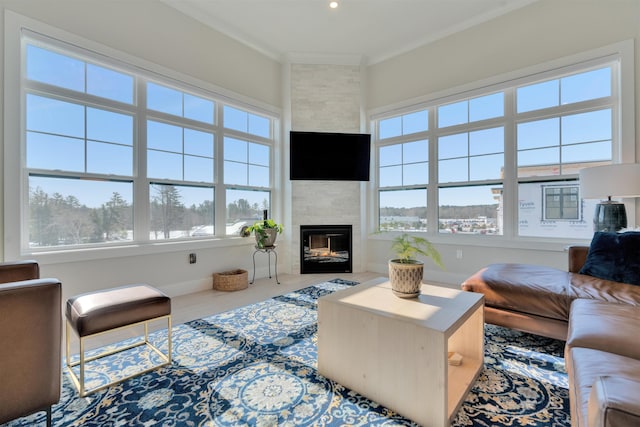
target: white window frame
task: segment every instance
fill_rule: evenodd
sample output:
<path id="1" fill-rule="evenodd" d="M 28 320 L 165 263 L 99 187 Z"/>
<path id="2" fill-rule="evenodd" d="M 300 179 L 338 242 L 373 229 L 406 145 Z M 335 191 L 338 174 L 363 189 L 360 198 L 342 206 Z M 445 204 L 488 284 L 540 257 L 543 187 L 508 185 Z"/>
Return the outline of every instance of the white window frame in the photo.
<path id="1" fill-rule="evenodd" d="M 415 136 L 410 135 L 379 140 L 377 133 L 377 121 L 429 108 L 430 112 L 430 129 L 419 137 L 430 140 L 430 176 L 428 188 L 428 224 L 438 224 L 438 188 L 442 186 L 438 181 L 437 176 L 435 143 L 439 134 L 435 125 L 435 109 L 439 106 L 500 91 L 515 91 L 515 87 L 545 79 L 552 79 L 597 65 L 617 61 L 620 73 L 613 73 L 613 82 L 619 93 L 613 119 L 619 126 L 613 129 L 612 142 L 613 146 L 612 163 L 627 163 L 635 161 L 635 89 L 634 40 L 628 40 L 490 78 L 404 102 L 375 109 L 369 112 L 369 124 L 376 150 L 378 146 L 392 142 L 399 143 Z M 512 144 L 505 144 L 505 170 L 503 190 L 506 202 L 503 207 L 505 223 L 502 236 L 467 236 L 438 233 L 438 227 L 429 227 L 427 234 L 429 239 L 437 242 L 476 245 L 486 245 L 489 238 L 493 246 L 556 249 L 572 242 L 585 243 L 584 239 L 552 239 L 541 237 L 517 236 L 518 180 L 516 172 L 516 147 Z M 505 141 L 515 141 L 515 106 L 510 105 L 515 96 L 505 99 L 505 116 L 498 121 L 507 123 L 505 130 Z M 380 189 L 376 173 L 371 186 L 371 231 L 378 228 L 378 219 L 374 214 L 379 211 L 377 195 Z M 631 204 L 628 210 L 629 218 L 635 218 L 635 204 Z M 378 170 L 377 158 L 374 170 Z M 455 183 L 443 186 L 459 186 Z"/>
<path id="2" fill-rule="evenodd" d="M 272 122 L 271 139 L 255 137 L 271 145 L 270 176 L 271 208 L 277 216 L 281 198 L 275 190 L 280 169 L 281 111 L 275 107 L 170 69 L 94 42 L 5 9 L 4 115 L 4 256 L 7 260 L 29 257 L 36 253 L 41 262 L 61 262 L 166 252 L 231 245 L 250 244 L 236 236 L 225 236 L 226 216 L 225 185 L 222 181 L 223 163 L 222 141 L 224 133 L 222 126 L 222 105 L 228 105 L 269 118 Z M 68 46 L 76 46 L 84 56 L 95 56 L 97 60 L 108 58 L 107 63 L 119 64 L 145 76 L 145 80 L 154 80 L 182 91 L 208 95 L 216 103 L 215 166 L 214 186 L 216 199 L 215 226 L 218 233 L 214 238 L 175 240 L 137 240 L 119 245 L 94 246 L 90 248 L 55 248 L 42 252 L 28 248 L 27 206 L 28 202 L 28 178 L 22 168 L 26 158 L 23 129 L 25 124 L 22 85 L 22 31 L 28 31 Z M 137 191 L 135 203 L 140 204 L 141 197 L 148 201 L 149 191 L 148 186 L 150 179 L 144 177 L 133 181 Z M 138 206 L 134 214 L 134 224 L 146 224 L 141 230 L 148 229 L 148 206 L 142 209 Z M 146 163 L 146 143 L 135 149 L 134 177 L 138 166 Z M 138 109 L 146 107 L 144 99 L 138 99 Z"/>

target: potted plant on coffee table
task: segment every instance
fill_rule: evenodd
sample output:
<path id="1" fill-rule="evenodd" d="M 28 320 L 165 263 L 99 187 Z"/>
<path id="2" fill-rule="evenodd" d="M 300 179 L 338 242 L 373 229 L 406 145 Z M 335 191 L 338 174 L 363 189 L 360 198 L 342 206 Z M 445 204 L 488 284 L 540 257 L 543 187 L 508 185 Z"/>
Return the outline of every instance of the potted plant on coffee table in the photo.
<path id="1" fill-rule="evenodd" d="M 283 232 L 283 225 L 277 223 L 271 219 L 258 220 L 252 225 L 246 228 L 245 231 L 246 235 L 249 235 L 253 232 L 255 236 L 257 247 L 262 249 L 274 246 L 278 234 Z"/>
<path id="2" fill-rule="evenodd" d="M 422 282 L 424 267 L 424 262 L 416 259 L 418 254 L 431 258 L 435 264 L 444 269 L 440 254 L 434 246 L 425 238 L 404 233 L 394 238 L 391 248 L 395 254 L 396 258 L 389 260 L 389 276 L 393 294 L 402 298 L 412 298 L 419 295 Z"/>

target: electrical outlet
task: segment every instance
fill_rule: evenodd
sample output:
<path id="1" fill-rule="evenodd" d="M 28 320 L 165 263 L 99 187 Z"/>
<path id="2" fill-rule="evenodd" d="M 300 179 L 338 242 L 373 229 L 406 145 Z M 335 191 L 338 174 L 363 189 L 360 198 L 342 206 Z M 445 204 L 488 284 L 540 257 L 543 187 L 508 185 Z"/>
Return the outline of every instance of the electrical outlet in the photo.
<path id="1" fill-rule="evenodd" d="M 189 256 L 189 263 L 191 264 L 195 264 L 197 260 L 196 254 L 194 253 L 190 253 Z"/>

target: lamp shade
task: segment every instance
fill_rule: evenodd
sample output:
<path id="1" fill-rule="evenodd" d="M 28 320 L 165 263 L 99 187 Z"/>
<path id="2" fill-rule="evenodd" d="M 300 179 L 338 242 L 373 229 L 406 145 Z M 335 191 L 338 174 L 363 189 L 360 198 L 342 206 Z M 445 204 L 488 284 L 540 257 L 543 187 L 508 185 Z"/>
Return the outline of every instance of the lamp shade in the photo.
<path id="1" fill-rule="evenodd" d="M 622 164 L 614 164 L 580 169 L 579 175 L 581 194 L 582 198 L 587 199 L 604 199 L 610 197 L 640 197 L 640 164 L 634 163 L 626 163 Z"/>

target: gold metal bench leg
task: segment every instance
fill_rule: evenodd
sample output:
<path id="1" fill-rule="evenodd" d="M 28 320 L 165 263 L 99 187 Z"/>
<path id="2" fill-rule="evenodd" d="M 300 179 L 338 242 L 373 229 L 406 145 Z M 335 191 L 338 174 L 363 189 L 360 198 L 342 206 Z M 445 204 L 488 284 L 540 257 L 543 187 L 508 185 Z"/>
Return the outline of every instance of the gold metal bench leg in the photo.
<path id="1" fill-rule="evenodd" d="M 127 325 L 84 337 L 79 337 L 79 361 L 71 362 L 70 337 L 71 327 L 67 320 L 66 351 L 66 364 L 72 380 L 75 384 L 79 391 L 80 397 L 84 397 L 92 393 L 132 378 L 139 375 L 170 364 L 172 360 L 172 323 L 171 314 Z M 127 350 L 143 345 L 144 344 L 160 356 L 162 363 L 150 367 L 122 378 L 117 379 L 101 386 L 91 389 L 86 389 L 85 384 L 85 363 L 95 360 Z M 85 357 L 85 340 L 103 334 L 126 328 L 134 327 L 141 324 L 144 326 L 144 339 L 125 346 L 120 347 L 94 355 L 88 358 Z M 162 319 L 167 318 L 167 341 L 168 349 L 166 354 L 149 341 L 148 323 Z M 74 367 L 79 365 L 79 379 L 73 370 Z"/>

